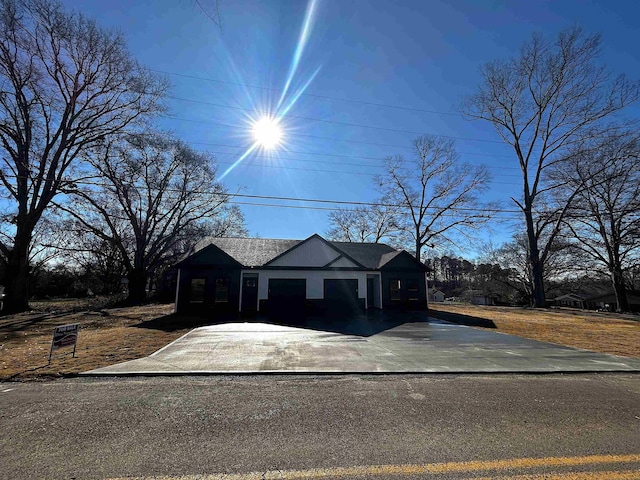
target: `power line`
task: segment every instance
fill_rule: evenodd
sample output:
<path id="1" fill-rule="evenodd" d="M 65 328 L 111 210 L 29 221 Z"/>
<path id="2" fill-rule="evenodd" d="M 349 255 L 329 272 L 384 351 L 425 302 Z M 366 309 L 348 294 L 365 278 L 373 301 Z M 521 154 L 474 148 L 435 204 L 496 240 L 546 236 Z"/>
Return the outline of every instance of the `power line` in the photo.
<path id="1" fill-rule="evenodd" d="M 322 169 L 314 169 L 298 167 L 294 167 L 283 165 L 269 165 L 262 163 L 250 163 L 244 162 L 237 164 L 234 162 L 217 161 L 218 164 L 229 165 L 236 165 L 236 167 L 255 167 L 272 168 L 290 170 L 307 171 L 325 173 L 333 173 L 349 175 L 358 175 L 375 177 L 377 174 L 361 172 L 339 171 Z M 492 180 L 491 184 L 498 185 L 519 186 L 519 183 L 501 182 L 497 182 Z"/>
<path id="2" fill-rule="evenodd" d="M 386 144 L 382 143 L 370 142 L 340 138 L 318 136 L 293 132 L 288 135 L 326 140 L 338 141 L 379 146 L 408 149 L 413 149 L 413 147 L 405 145 Z M 191 119 L 167 115 L 162 117 L 174 120 L 195 123 L 200 123 L 219 126 L 241 130 L 246 128 L 246 126 L 242 126 L 204 120 L 196 119 Z M 474 139 L 476 141 L 494 143 L 494 141 Z M 466 139 L 463 137 L 452 137 L 450 136 L 446 138 L 453 138 Z M 495 141 L 495 143 L 502 143 L 500 142 Z"/>
<path id="3" fill-rule="evenodd" d="M 259 155 L 255 154 L 252 156 L 256 156 L 272 158 L 280 158 L 279 153 L 292 154 L 296 154 L 318 156 L 328 156 L 342 158 L 368 159 L 369 160 L 379 161 L 384 159 L 384 157 L 374 157 L 340 154 L 335 154 L 319 152 L 307 152 L 284 149 L 283 151 L 276 154 L 268 155 Z M 205 142 L 189 141 L 188 143 L 196 145 L 215 146 L 242 149 L 238 152 L 208 151 L 213 154 L 236 155 L 241 155 L 246 152 L 247 146 L 239 145 L 234 145 L 214 143 Z M 457 152 L 461 155 L 472 155 L 485 156 L 499 158 L 513 158 L 512 156 L 502 155 L 495 155 L 473 152 Z M 487 166 L 488 168 L 513 169 L 521 170 L 519 167 Z M 359 164 L 362 165 L 371 165 L 370 163 L 368 164 Z"/>
<path id="4" fill-rule="evenodd" d="M 384 165 L 376 165 L 369 163 L 333 162 L 285 157 L 275 157 L 271 155 L 267 155 L 253 154 L 253 152 L 249 158 L 265 158 L 275 160 L 310 163 L 324 164 L 329 165 L 336 165 L 355 166 L 371 168 L 384 168 Z M 207 152 L 216 155 L 241 155 L 241 153 L 231 152 L 223 152 L 209 151 Z M 500 176 L 515 177 L 521 177 L 521 175 L 504 174 Z M 230 162 L 217 161 L 217 163 L 222 163 L 227 164 Z M 497 167 L 485 166 L 488 168 L 498 168 L 502 169 L 502 167 Z M 287 168 L 289 167 L 282 166 L 282 168 Z M 340 172 L 343 173 L 352 173 L 350 172 Z M 259 166 L 264 164 L 255 164 Z"/>
<path id="5" fill-rule="evenodd" d="M 358 104 L 411 111 L 423 113 L 443 115 L 454 116 L 464 118 L 464 116 L 458 113 L 424 109 L 388 104 L 349 99 L 308 93 L 301 93 L 300 96 L 353 103 Z M 215 79 L 195 76 L 159 70 L 150 69 L 150 71 L 164 74 L 210 82 L 224 84 L 239 86 L 250 88 L 282 93 L 286 90 L 282 89 L 258 86 L 236 82 L 226 81 Z"/>
<path id="6" fill-rule="evenodd" d="M 233 198 L 244 198 L 265 200 L 292 201 L 340 205 L 363 206 L 390 207 L 397 207 L 410 208 L 407 206 L 398 205 L 389 203 L 352 201 L 327 199 L 314 199 L 299 197 L 276 196 L 233 193 L 215 193 L 205 190 L 188 190 L 192 193 L 201 194 L 214 194 L 222 197 Z M 116 186 L 112 183 L 91 181 L 86 177 L 81 180 L 61 179 L 61 183 L 77 185 L 82 185 L 104 187 L 110 188 Z M 512 210 L 492 208 L 468 207 L 451 207 L 450 210 L 457 211 L 478 211 L 482 212 L 486 211 L 506 213 L 520 213 L 520 210 Z M 5 178 L 25 178 L 33 181 L 39 179 L 44 179 L 46 176 L 20 177 L 5 174 Z M 168 192 L 180 193 L 184 190 L 167 187 L 163 189 L 156 189 Z M 433 210 L 443 210 L 439 206 L 427 207 Z M 136 184 L 133 181 L 132 185 Z M 150 188 L 148 190 L 155 190 Z M 97 176 L 95 178 L 101 178 Z"/>
<path id="7" fill-rule="evenodd" d="M 352 127 L 372 129 L 399 133 L 403 133 L 415 135 L 421 135 L 425 133 L 424 131 L 414 131 L 367 125 L 310 117 L 301 116 L 290 114 L 286 114 L 281 117 L 296 118 L 294 119 L 314 121 Z M 167 97 L 176 100 L 217 107 L 239 110 L 258 113 L 264 115 L 270 115 L 273 113 L 266 111 L 261 111 L 249 108 L 242 107 L 210 102 L 167 95 Z M 480 139 L 467 137 L 456 136 L 437 134 L 433 134 L 440 137 L 487 143 L 494 143 L 504 145 L 504 142 L 497 140 Z"/>
<path id="8" fill-rule="evenodd" d="M 297 154 L 319 156 L 327 156 L 343 158 L 348 158 L 365 159 L 379 161 L 384 157 L 375 157 L 354 155 L 342 154 L 335 154 L 323 152 L 318 152 L 298 151 L 286 149 L 282 152 Z M 248 146 L 244 145 L 234 145 L 206 142 L 188 141 L 188 143 L 198 145 L 212 146 L 234 148 L 246 150 Z M 458 151 L 458 154 L 463 155 L 482 156 L 496 158 L 514 158 L 514 155 L 496 155 L 487 153 Z M 521 170 L 519 167 L 501 167 L 496 167 L 497 168 L 505 169 L 504 168 Z M 223 125 L 231 127 L 231 125 L 225 124 Z M 238 152 L 239 155 L 245 152 Z M 218 152 L 227 154 L 228 152 Z M 174 117 L 166 117 L 170 119 Z M 241 128 L 235 126 L 233 128 Z"/>
<path id="9" fill-rule="evenodd" d="M 369 176 L 374 177 L 376 174 L 361 172 L 355 172 L 341 171 L 321 169 L 314 169 L 298 167 L 294 167 L 281 165 L 269 165 L 262 163 L 246 163 L 244 162 L 237 165 L 237 167 L 256 167 L 273 168 L 290 170 L 305 171 L 327 173 L 332 173 L 354 175 Z M 230 165 L 235 165 L 235 162 L 226 162 L 218 161 L 217 163 L 221 164 Z"/>
<path id="10" fill-rule="evenodd" d="M 269 207 L 283 208 L 294 209 L 313 210 L 320 211 L 340 211 L 342 208 L 334 207 L 323 207 L 304 205 L 291 205 L 273 204 L 254 202 L 249 202 L 229 201 L 228 203 L 236 205 L 248 206 Z M 521 217 L 510 216 L 506 216 L 502 215 L 501 218 L 507 220 L 521 220 Z M 447 217 L 458 217 L 455 215 L 446 213 L 441 215 Z M 495 213 L 503 213 L 497 211 Z"/>

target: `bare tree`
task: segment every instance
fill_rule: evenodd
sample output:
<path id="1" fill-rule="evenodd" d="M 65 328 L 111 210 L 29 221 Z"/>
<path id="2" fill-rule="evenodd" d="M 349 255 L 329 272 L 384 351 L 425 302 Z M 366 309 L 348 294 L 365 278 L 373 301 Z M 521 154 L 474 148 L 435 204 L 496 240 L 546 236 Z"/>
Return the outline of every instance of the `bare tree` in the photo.
<path id="1" fill-rule="evenodd" d="M 110 135 L 126 128 L 159 108 L 159 101 L 165 90 L 165 83 L 142 69 L 129 55 L 121 35 L 101 29 L 92 21 L 77 13 L 65 12 L 56 0 L 2 0 L 0 5 L 0 146 L 2 153 L 0 168 L 0 185 L 11 206 L 2 217 L 0 251 L 6 272 L 4 312 L 14 312 L 28 309 L 27 283 L 29 272 L 28 253 L 36 226 L 53 199 L 67 183 L 69 170 L 83 151 Z"/>
<path id="2" fill-rule="evenodd" d="M 535 307 L 545 307 L 543 266 L 562 224 L 562 219 L 577 191 L 570 192 L 554 213 L 541 220 L 536 213 L 547 192 L 558 186 L 544 181 L 547 169 L 565 160 L 571 147 L 586 137 L 602 134 L 608 127 L 605 121 L 639 97 L 640 87 L 639 82 L 630 82 L 623 76 L 614 77 L 607 69 L 596 64 L 600 49 L 601 40 L 599 35 L 585 36 L 578 26 L 560 32 L 554 43 L 537 34 L 521 47 L 519 56 L 505 61 L 495 61 L 484 66 L 481 71 L 483 80 L 477 91 L 463 103 L 462 110 L 469 118 L 490 121 L 502 139 L 513 148 L 522 173 L 522 198 L 511 198 L 524 214 L 532 276 L 532 291 Z M 547 238 L 546 243 L 541 243 L 541 238 Z"/>
<path id="3" fill-rule="evenodd" d="M 416 258 L 420 259 L 423 246 L 434 242 L 455 244 L 455 236 L 464 235 L 470 229 L 475 229 L 486 223 L 491 216 L 491 211 L 479 202 L 478 195 L 488 187 L 489 175 L 486 167 L 459 162 L 458 157 L 453 140 L 435 136 L 425 135 L 414 140 L 414 157 L 408 160 L 401 156 L 388 157 L 385 161 L 385 172 L 375 178 L 385 198 L 400 208 L 399 227 L 411 237 Z"/>
<path id="4" fill-rule="evenodd" d="M 629 305 L 626 292 L 625 273 L 640 265 L 640 144 L 637 135 L 633 134 L 620 135 L 616 134 L 597 144 L 597 148 L 582 149 L 556 173 L 567 181 L 567 188 L 572 189 L 579 187 L 573 207 L 564 222 L 570 233 L 570 238 L 576 247 L 604 268 L 605 272 L 609 275 L 620 311 L 629 311 Z"/>
<path id="5" fill-rule="evenodd" d="M 525 234 L 517 234 L 510 240 L 497 247 L 490 244 L 483 245 L 483 261 L 498 265 L 509 273 L 501 279 L 505 284 L 517 291 L 523 299 L 532 304 L 533 300 L 533 285 L 531 264 L 529 260 L 529 244 Z M 544 280 L 546 286 L 549 280 L 561 278 L 573 270 L 582 270 L 584 266 L 583 261 L 563 238 L 557 238 L 550 249 L 549 254 L 545 256 L 545 262 L 543 270 Z"/>
<path id="6" fill-rule="evenodd" d="M 398 207 L 391 205 L 389 199 L 382 198 L 368 206 L 360 206 L 351 209 L 343 208 L 334 211 L 329 214 L 330 227 L 327 233 L 328 238 L 336 241 L 353 242 L 365 242 L 378 243 L 384 241 L 391 243 L 397 243 L 397 237 L 399 233 Z"/>
<path id="7" fill-rule="evenodd" d="M 128 278 L 129 302 L 139 303 L 145 300 L 147 282 L 159 267 L 180 253 L 179 245 L 184 245 L 186 239 L 196 240 L 213 232 L 244 232 L 243 217 L 236 208 L 227 205 L 231 197 L 215 179 L 216 170 L 213 158 L 206 154 L 196 152 L 181 142 L 158 135 L 147 135 L 128 136 L 125 142 L 107 144 L 92 151 L 86 160 L 102 180 L 89 188 L 82 186 L 64 189 L 72 199 L 57 207 L 75 221 L 75 228 L 80 232 L 86 232 L 116 247 L 121 255 Z"/>

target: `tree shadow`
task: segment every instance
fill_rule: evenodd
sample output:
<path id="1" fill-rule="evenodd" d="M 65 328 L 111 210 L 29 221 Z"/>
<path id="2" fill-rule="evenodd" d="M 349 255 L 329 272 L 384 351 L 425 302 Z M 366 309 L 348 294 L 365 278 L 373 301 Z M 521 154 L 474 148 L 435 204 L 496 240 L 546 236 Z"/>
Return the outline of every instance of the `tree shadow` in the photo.
<path id="1" fill-rule="evenodd" d="M 9 320 L 4 320 L 0 318 L 0 332 L 4 332 L 8 333 L 23 330 L 27 328 L 43 321 L 50 318 L 50 314 L 44 313 L 42 314 L 38 314 L 20 317 Z"/>
<path id="2" fill-rule="evenodd" d="M 253 323 L 262 323 L 306 329 L 323 332 L 366 337 L 374 335 L 407 323 L 428 322 L 428 311 L 388 311 L 370 310 L 365 312 L 342 313 L 334 312 L 315 313 L 311 314 L 302 312 L 290 311 L 286 312 L 282 311 L 269 314 L 259 314 L 251 316 L 242 316 L 237 314 L 211 317 L 203 316 L 190 316 L 178 314 L 173 314 L 142 322 L 133 326 L 139 328 L 145 328 L 161 330 L 167 332 L 213 325 L 242 322 Z"/>
<path id="3" fill-rule="evenodd" d="M 492 320 L 473 316 L 456 313 L 432 310 L 430 310 L 430 315 L 435 318 L 460 325 L 479 327 L 485 328 L 496 329 L 497 327 Z"/>

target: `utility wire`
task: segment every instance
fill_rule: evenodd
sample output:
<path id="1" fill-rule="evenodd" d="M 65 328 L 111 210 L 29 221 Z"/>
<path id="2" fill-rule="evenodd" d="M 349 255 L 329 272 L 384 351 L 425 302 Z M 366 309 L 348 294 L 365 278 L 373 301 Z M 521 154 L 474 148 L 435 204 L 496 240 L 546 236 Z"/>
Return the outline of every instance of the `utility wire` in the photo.
<path id="1" fill-rule="evenodd" d="M 326 140 L 338 141 L 378 146 L 398 148 L 409 149 L 412 151 L 413 147 L 405 145 L 400 145 L 370 142 L 340 138 L 318 136 L 294 132 L 290 132 L 288 135 Z M 199 123 L 225 127 L 239 130 L 246 129 L 246 126 L 242 126 L 204 120 L 184 118 L 170 115 L 165 115 L 162 117 L 174 120 L 195 123 Z M 475 141 L 494 143 L 494 141 L 476 139 L 472 139 Z M 450 138 L 457 138 L 464 139 L 464 137 L 447 137 Z M 495 141 L 496 143 L 503 143 L 499 142 Z"/>
<path id="2" fill-rule="evenodd" d="M 302 93 L 300 96 L 353 103 L 358 104 L 380 107 L 397 109 L 416 112 L 443 115 L 454 116 L 464 118 L 462 114 L 451 112 L 424 109 L 381 103 L 371 102 L 330 96 L 307 93 Z M 234 82 L 196 76 L 160 70 L 150 69 L 152 72 L 181 77 L 216 83 L 232 85 L 281 93 L 286 91 L 283 89 L 265 87 L 252 85 L 238 82 Z"/>
<path id="3" fill-rule="evenodd" d="M 290 114 L 285 114 L 280 116 L 295 119 L 320 122 L 352 127 L 380 130 L 398 133 L 403 133 L 415 135 L 421 135 L 427 133 L 423 131 L 416 131 L 397 129 L 368 125 L 359 124 L 334 120 L 329 120 L 320 118 L 301 116 Z M 270 116 L 273 112 L 264 111 L 243 107 L 229 105 L 185 98 L 167 95 L 168 98 L 180 101 L 193 103 L 216 107 L 240 110 Z M 456 136 L 437 134 L 432 135 L 446 138 L 497 144 L 504 145 L 503 141 Z"/>

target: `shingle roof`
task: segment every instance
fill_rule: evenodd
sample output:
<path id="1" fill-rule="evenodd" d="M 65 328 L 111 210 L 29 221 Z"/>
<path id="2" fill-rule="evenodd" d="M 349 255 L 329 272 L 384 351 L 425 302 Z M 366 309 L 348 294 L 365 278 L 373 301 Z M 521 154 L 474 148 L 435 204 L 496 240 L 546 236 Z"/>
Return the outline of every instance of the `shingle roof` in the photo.
<path id="1" fill-rule="evenodd" d="M 209 245 L 214 244 L 243 265 L 249 267 L 262 266 L 304 240 L 267 239 L 261 238 L 224 238 L 208 237 L 197 243 L 192 253 L 196 252 Z M 356 243 L 327 241 L 332 245 L 362 265 L 366 268 L 377 269 L 400 252 L 386 244 L 378 243 Z"/>
<path id="2" fill-rule="evenodd" d="M 386 255 L 394 252 L 399 253 L 398 251 L 388 245 L 381 243 L 362 243 L 329 241 L 328 242 L 367 268 L 375 269 L 379 268 L 382 263 L 382 258 Z"/>
<path id="3" fill-rule="evenodd" d="M 301 242 L 300 240 L 271 239 L 253 238 L 223 238 L 207 237 L 196 245 L 195 252 L 211 244 L 215 245 L 243 265 L 249 267 L 261 266 Z"/>

